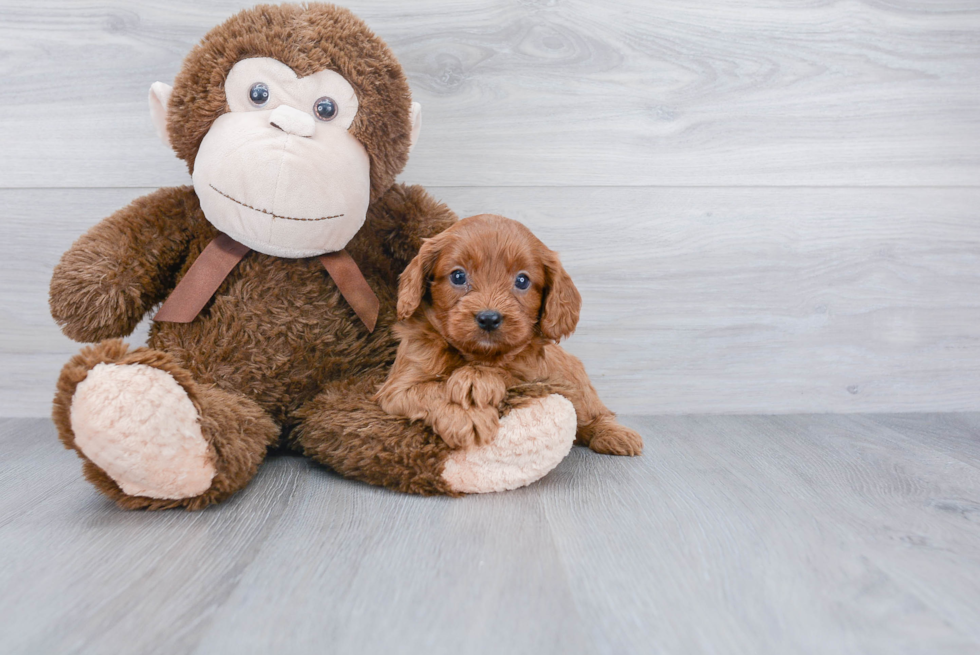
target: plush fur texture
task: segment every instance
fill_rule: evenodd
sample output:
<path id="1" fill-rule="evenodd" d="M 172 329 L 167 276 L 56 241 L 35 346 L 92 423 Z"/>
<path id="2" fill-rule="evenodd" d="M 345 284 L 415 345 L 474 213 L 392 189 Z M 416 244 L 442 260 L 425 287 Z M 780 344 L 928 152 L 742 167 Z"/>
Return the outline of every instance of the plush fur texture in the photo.
<path id="1" fill-rule="evenodd" d="M 248 483 L 270 444 L 299 421 L 299 410 L 336 382 L 387 371 L 398 347 L 390 329 L 395 317 L 397 275 L 425 237 L 451 224 L 455 217 L 446 207 L 435 202 L 420 188 L 395 186 L 369 210 L 368 220 L 348 248 L 382 302 L 377 328 L 370 334 L 349 307 L 317 259 L 284 259 L 251 252 L 231 273 L 198 318 L 193 323 L 153 323 L 147 350 L 133 351 L 163 357 L 179 368 L 186 389 L 204 385 L 227 392 L 261 412 L 262 449 L 249 449 L 247 466 L 222 474 L 222 462 L 214 483 L 229 482 L 228 493 L 215 493 L 217 486 L 202 496 L 187 500 L 186 506 L 193 509 L 222 499 Z M 140 200 L 97 225 L 67 252 L 55 271 L 51 291 L 52 313 L 70 337 L 90 341 L 129 334 L 145 313 L 163 299 L 216 233 L 197 207 L 192 188 L 163 189 Z M 422 475 L 417 468 L 396 473 L 385 471 L 388 461 L 374 461 L 377 473 L 337 470 L 370 482 L 406 474 L 441 480 L 441 460 Z M 364 427 L 380 409 L 371 400 L 372 390 L 346 404 L 353 413 L 343 423 Z M 55 413 L 65 415 L 59 423 L 65 441 L 74 447 L 70 418 L 71 394 L 58 394 Z M 230 428 L 233 441 L 237 417 L 224 424 L 199 408 L 202 423 L 215 421 L 214 439 Z M 90 364 L 69 364 L 65 372 L 76 385 L 97 361 Z M 184 501 L 134 503 L 127 501 L 123 506 L 170 507 Z M 406 439 L 400 458 L 415 458 L 411 439 Z M 445 493 L 443 482 L 432 482 L 430 493 Z M 104 492 L 108 486 L 102 477 L 91 472 Z M 364 439 L 383 438 L 385 431 L 380 429 Z M 123 495 L 111 486 L 110 495 L 122 500 Z"/>
<path id="2" fill-rule="evenodd" d="M 419 187 L 393 184 L 406 159 L 411 141 L 410 96 L 403 72 L 385 45 L 348 11 L 329 5 L 259 7 L 244 11 L 210 32 L 188 56 L 169 101 L 168 131 L 175 151 L 192 168 L 197 149 L 214 120 L 226 110 L 222 87 L 230 66 L 243 57 L 275 57 L 303 76 L 327 68 L 340 72 L 354 87 L 361 103 L 351 130 L 370 155 L 372 199 L 364 225 L 346 247 L 381 302 L 376 330 L 369 334 L 317 259 L 285 259 L 250 251 L 231 273 L 192 323 L 153 323 L 147 347 L 131 350 L 117 338 L 130 334 L 140 320 L 169 294 L 217 232 L 205 217 L 192 187 L 165 188 L 139 199 L 94 226 L 67 251 L 54 271 L 50 288 L 50 312 L 68 337 L 98 344 L 84 349 L 62 369 L 52 414 L 63 444 L 79 453 L 87 479 L 124 509 L 202 508 L 228 497 L 248 484 L 269 448 L 281 443 L 300 450 L 346 476 L 412 493 L 461 494 L 442 475 L 450 449 L 426 426 L 384 414 L 372 397 L 393 362 L 398 344 L 392 332 L 399 274 L 417 253 L 424 239 L 440 233 L 457 219 L 453 213 Z M 215 472 L 209 489 L 187 498 L 162 498 L 128 493 L 86 454 L 73 429 L 73 400 L 79 385 L 100 364 L 153 367 L 172 378 L 193 407 Z M 543 391 L 525 388 L 509 393 L 502 404 L 519 412 Z M 128 416 L 148 408 L 106 408 L 107 415 Z"/>
<path id="3" fill-rule="evenodd" d="M 149 346 L 172 354 L 200 382 L 244 390 L 283 427 L 291 424 L 291 415 L 329 380 L 357 375 L 369 369 L 387 369 L 397 348 L 389 329 L 395 318 L 394 308 L 398 275 L 425 237 L 447 227 L 456 218 L 445 206 L 435 202 L 419 187 L 396 186 L 371 207 L 366 225 L 347 247 L 382 303 L 377 329 L 369 335 L 317 259 L 285 259 L 251 252 L 229 275 L 197 320 L 191 323 L 153 323 Z M 66 253 L 55 270 L 51 287 L 51 310 L 67 335 L 83 342 L 128 335 L 145 313 L 164 298 L 217 233 L 200 211 L 192 188 L 163 189 L 141 199 L 95 226 Z"/>
<path id="4" fill-rule="evenodd" d="M 576 429 L 576 412 L 570 401 L 558 394 L 553 394 L 504 417 L 492 443 L 485 447 L 454 450 L 449 456 L 444 468 L 443 477 L 454 489 L 468 493 L 482 493 L 504 491 L 527 485 L 529 480 L 539 479 L 555 468 L 569 452 L 575 439 Z"/>
<path id="5" fill-rule="evenodd" d="M 207 441 L 203 438 L 196 409 L 187 394 L 169 374 L 160 369 L 142 364 L 122 365 L 101 362 L 88 372 L 87 377 L 78 386 L 72 400 L 70 418 L 76 444 L 88 459 L 107 472 L 128 495 L 165 499 L 179 499 L 200 495 L 211 486 L 215 471 Z"/>
<path id="6" fill-rule="evenodd" d="M 582 299 L 557 256 L 520 223 L 500 216 L 482 215 L 461 220 L 435 238 L 427 240 L 401 277 L 398 302 L 400 344 L 394 365 L 377 398 L 387 412 L 429 424 L 452 449 L 490 443 L 497 433 L 499 407 L 508 389 L 522 383 L 538 381 L 561 386 L 577 411 L 577 440 L 597 452 L 618 455 L 639 455 L 643 449 L 641 435 L 615 422 L 615 415 L 601 402 L 580 361 L 555 343 L 574 332 Z M 500 326 L 489 329 L 478 324 L 481 313 L 496 312 Z M 517 283 L 521 276 L 528 284 L 522 290 Z"/>
<path id="7" fill-rule="evenodd" d="M 408 493 L 454 496 L 512 489 L 535 482 L 552 470 L 567 454 L 575 435 L 575 411 L 560 394 L 568 391 L 556 383 L 517 385 L 508 391 L 500 406 L 504 415 L 499 440 L 489 447 L 455 452 L 422 423 L 391 415 L 382 410 L 372 398 L 385 378 L 376 373 L 359 379 L 339 381 L 329 386 L 299 413 L 300 421 L 289 437 L 289 445 L 345 476 Z"/>
<path id="8" fill-rule="evenodd" d="M 60 438 L 66 447 L 75 450 L 84 461 L 83 471 L 87 479 L 105 494 L 126 509 L 165 509 L 179 507 L 195 510 L 225 499 L 243 487 L 254 475 L 268 448 L 278 442 L 281 429 L 255 402 L 240 394 L 221 389 L 214 385 L 200 385 L 169 353 L 149 348 L 130 349 L 119 339 L 110 339 L 94 346 L 86 347 L 66 364 L 59 377 L 53 412 L 53 417 Z M 85 456 L 77 444 L 71 425 L 71 405 L 78 384 L 85 380 L 90 370 L 103 363 L 111 364 L 152 366 L 170 375 L 184 390 L 197 412 L 202 435 L 209 445 L 216 473 L 208 490 L 194 497 L 177 499 L 162 499 L 126 494 L 110 476 Z"/>

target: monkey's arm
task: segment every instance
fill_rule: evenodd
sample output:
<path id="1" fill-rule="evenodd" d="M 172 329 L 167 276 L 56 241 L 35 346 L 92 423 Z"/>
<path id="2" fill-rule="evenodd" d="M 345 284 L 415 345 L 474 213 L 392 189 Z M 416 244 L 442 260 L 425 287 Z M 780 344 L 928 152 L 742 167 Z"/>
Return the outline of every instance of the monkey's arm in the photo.
<path id="1" fill-rule="evenodd" d="M 424 239 L 434 236 L 445 230 L 457 220 L 456 214 L 443 203 L 436 201 L 422 186 L 395 184 L 378 202 L 380 208 L 378 230 L 385 234 L 384 246 L 402 269 L 418 252 Z"/>
<path id="2" fill-rule="evenodd" d="M 50 286 L 49 301 L 52 316 L 68 337 L 80 342 L 92 342 L 129 335 L 143 317 L 173 286 L 175 274 L 186 256 L 192 236 L 191 221 L 198 208 L 198 201 L 191 186 L 161 189 L 138 199 L 97 224 L 73 244 L 55 268 Z"/>

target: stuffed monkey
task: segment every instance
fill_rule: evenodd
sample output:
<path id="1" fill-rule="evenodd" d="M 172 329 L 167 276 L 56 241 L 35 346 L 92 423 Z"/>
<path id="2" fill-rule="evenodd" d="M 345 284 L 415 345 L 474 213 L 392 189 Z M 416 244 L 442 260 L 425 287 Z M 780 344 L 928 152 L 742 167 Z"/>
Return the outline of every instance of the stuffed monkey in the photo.
<path id="1" fill-rule="evenodd" d="M 350 12 L 330 4 L 259 6 L 242 12 L 212 30 L 188 55 L 172 87 L 158 82 L 150 88 L 150 113 L 159 135 L 189 167 L 193 186 L 161 189 L 137 200 L 94 226 L 67 251 L 54 271 L 50 289 L 51 314 L 71 339 L 91 343 L 63 367 L 52 412 L 62 442 L 81 457 L 86 478 L 123 508 L 200 508 L 222 501 L 248 484 L 271 447 L 292 447 L 347 477 L 411 493 L 456 495 L 514 488 L 540 479 L 568 453 L 575 433 L 575 412 L 563 396 L 515 391 L 497 437 L 490 445 L 455 452 L 423 425 L 385 415 L 372 398 L 394 359 L 397 345 L 393 335 L 398 276 L 423 243 L 457 219 L 421 187 L 394 183 L 420 130 L 420 107 L 412 101 L 404 73 L 387 46 Z M 120 340 L 157 307 L 146 347 L 131 349 Z"/>

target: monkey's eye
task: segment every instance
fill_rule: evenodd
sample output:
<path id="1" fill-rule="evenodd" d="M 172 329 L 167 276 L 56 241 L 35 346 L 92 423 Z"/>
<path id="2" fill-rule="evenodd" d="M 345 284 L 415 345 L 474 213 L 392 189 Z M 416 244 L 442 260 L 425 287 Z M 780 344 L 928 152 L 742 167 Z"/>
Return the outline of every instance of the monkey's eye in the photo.
<path id="1" fill-rule="evenodd" d="M 465 272 L 461 269 L 456 269 L 450 273 L 449 278 L 451 283 L 455 286 L 461 286 L 465 285 L 467 281 L 467 277 Z"/>
<path id="2" fill-rule="evenodd" d="M 257 107 L 262 107 L 267 103 L 270 97 L 270 92 L 268 87 L 265 83 L 257 82 L 250 87 L 249 92 L 249 99 L 252 104 Z"/>
<path id="3" fill-rule="evenodd" d="M 315 103 L 314 108 L 314 112 L 319 120 L 325 121 L 329 121 L 336 117 L 338 113 L 338 107 L 334 100 L 328 97 L 320 97 Z"/>
<path id="4" fill-rule="evenodd" d="M 520 290 L 525 290 L 529 288 L 531 281 L 529 277 L 526 273 L 521 273 L 516 276 L 515 282 L 515 287 Z"/>

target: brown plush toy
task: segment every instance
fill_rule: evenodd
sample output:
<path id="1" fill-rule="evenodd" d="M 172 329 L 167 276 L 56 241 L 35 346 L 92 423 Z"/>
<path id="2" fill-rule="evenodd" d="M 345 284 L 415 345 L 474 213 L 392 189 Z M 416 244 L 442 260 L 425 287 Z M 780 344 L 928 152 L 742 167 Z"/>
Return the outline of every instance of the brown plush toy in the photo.
<path id="1" fill-rule="evenodd" d="M 454 223 L 454 214 L 419 187 L 396 184 L 421 123 L 402 70 L 385 44 L 350 12 L 329 4 L 255 6 L 212 30 L 188 56 L 172 88 L 157 82 L 150 91 L 151 115 L 162 138 L 188 164 L 194 186 L 162 189 L 138 200 L 99 223 L 73 245 L 55 269 L 50 290 L 51 312 L 69 338 L 90 343 L 63 368 L 52 412 L 62 441 L 82 457 L 85 477 L 123 508 L 201 508 L 226 498 L 248 484 L 271 446 L 295 448 L 345 476 L 407 492 L 454 495 L 512 488 L 538 480 L 566 455 L 575 436 L 575 412 L 562 396 L 512 392 L 496 441 L 482 448 L 452 450 L 424 425 L 385 415 L 372 398 L 394 359 L 397 344 L 393 336 L 398 276 L 426 239 Z M 119 341 L 162 301 L 150 331 L 148 347 L 131 349 Z"/>

